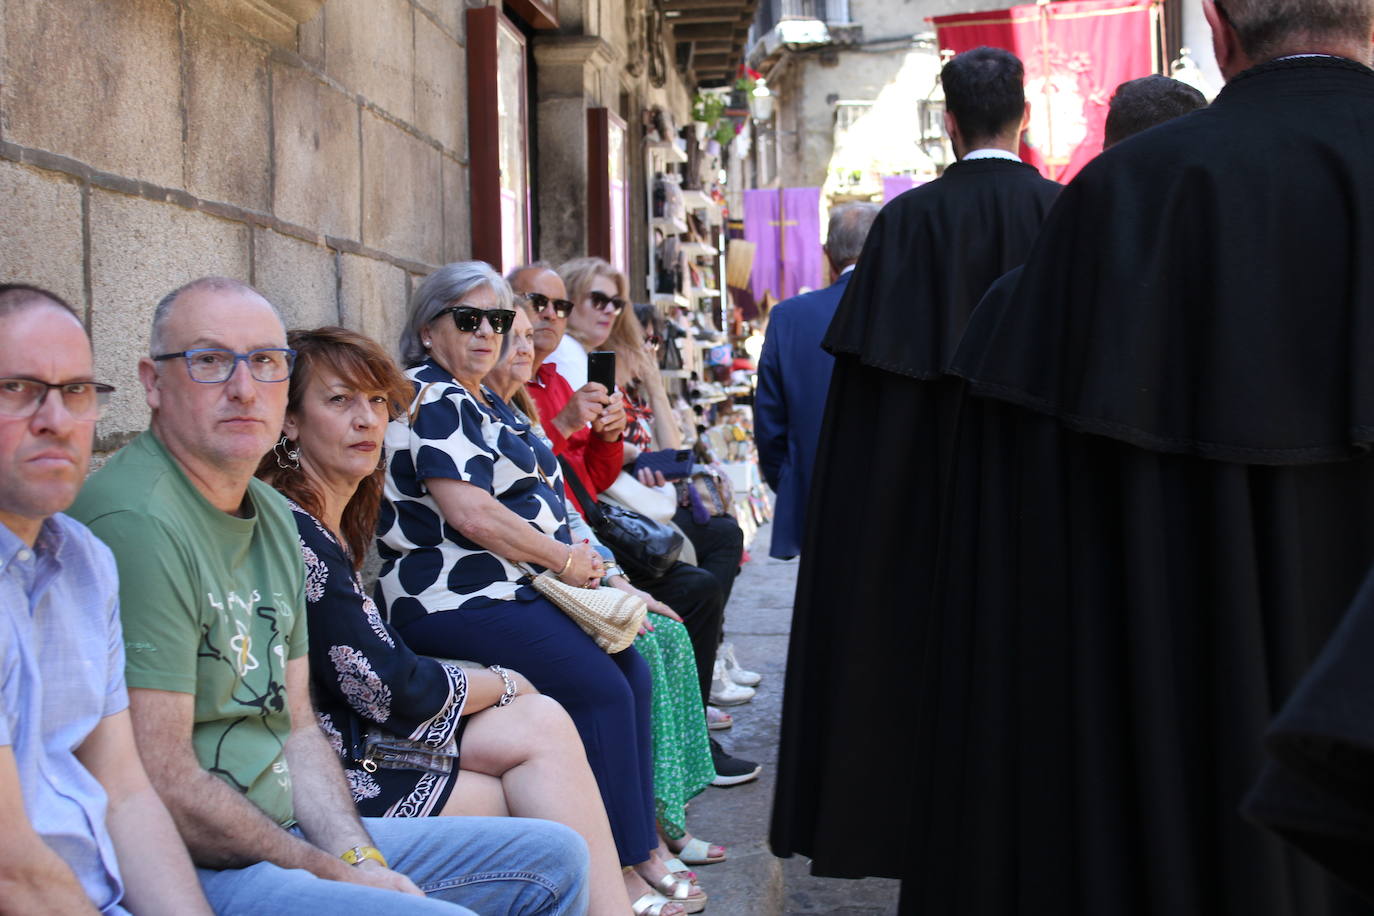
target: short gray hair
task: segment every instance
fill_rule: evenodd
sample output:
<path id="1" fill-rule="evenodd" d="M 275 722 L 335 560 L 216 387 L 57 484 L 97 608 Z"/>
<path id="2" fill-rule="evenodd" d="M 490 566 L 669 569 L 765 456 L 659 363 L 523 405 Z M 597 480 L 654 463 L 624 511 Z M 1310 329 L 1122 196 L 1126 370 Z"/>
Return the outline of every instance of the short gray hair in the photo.
<path id="1" fill-rule="evenodd" d="M 859 202 L 836 206 L 831 210 L 825 247 L 832 261 L 838 268 L 857 260 L 871 227 L 881 208 L 878 204 Z"/>
<path id="2" fill-rule="evenodd" d="M 510 286 L 493 267 L 482 261 L 464 261 L 447 264 L 437 269 L 422 281 L 411 296 L 407 320 L 398 341 L 401 360 L 404 366 L 413 366 L 423 362 L 429 357 L 421 341 L 421 329 L 430 324 L 438 313 L 480 287 L 487 286 L 497 295 L 499 309 L 513 309 L 513 296 Z M 508 335 L 501 335 L 500 355 L 504 357 L 508 344 Z"/>
<path id="3" fill-rule="evenodd" d="M 557 272 L 555 267 L 547 261 L 541 259 L 515 267 L 506 274 L 506 279 L 513 287 L 515 279 L 518 275 L 525 271 L 538 270 L 548 271 L 553 273 Z"/>
<path id="4" fill-rule="evenodd" d="M 166 327 L 176 302 L 182 294 L 197 290 L 223 291 L 250 294 L 260 299 L 268 305 L 280 322 L 282 317 L 278 308 L 257 290 L 248 284 L 232 278 L 217 276 L 207 276 L 189 282 L 165 295 L 156 305 L 150 335 L 149 356 L 156 357 L 165 350 L 166 344 L 164 337 Z"/>
<path id="5" fill-rule="evenodd" d="M 1260 61 L 1299 49 L 1317 50 L 1302 43 L 1329 39 L 1368 42 L 1374 20 L 1374 5 L 1367 0 L 1224 0 L 1218 6 L 1235 30 L 1242 49 L 1251 60 Z"/>

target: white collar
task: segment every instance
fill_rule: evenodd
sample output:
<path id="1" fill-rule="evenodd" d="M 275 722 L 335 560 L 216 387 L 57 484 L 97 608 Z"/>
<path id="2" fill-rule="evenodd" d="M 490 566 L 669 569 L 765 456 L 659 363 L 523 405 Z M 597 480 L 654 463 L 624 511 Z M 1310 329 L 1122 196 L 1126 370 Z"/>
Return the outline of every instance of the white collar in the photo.
<path id="1" fill-rule="evenodd" d="M 856 264 L 850 264 L 844 268 L 839 272 L 838 276 L 843 276 L 848 273 L 855 269 Z"/>
<path id="2" fill-rule="evenodd" d="M 1016 154 L 1007 150 L 996 148 L 980 148 L 969 152 L 962 157 L 961 161 L 967 161 L 979 159 L 1003 159 L 1018 162 L 1022 162 L 1021 158 Z"/>

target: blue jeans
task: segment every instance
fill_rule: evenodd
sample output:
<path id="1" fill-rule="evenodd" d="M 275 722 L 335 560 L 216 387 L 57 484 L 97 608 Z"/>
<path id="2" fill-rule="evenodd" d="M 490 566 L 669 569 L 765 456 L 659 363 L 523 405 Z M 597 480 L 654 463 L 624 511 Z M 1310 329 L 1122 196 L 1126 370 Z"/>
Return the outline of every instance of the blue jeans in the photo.
<path id="1" fill-rule="evenodd" d="M 315 913 L 332 915 L 365 913 L 371 916 L 457 916 L 470 913 L 551 916 L 585 913 L 588 905 L 588 852 L 585 842 L 571 829 L 549 821 L 521 818 L 435 817 L 427 818 L 364 818 L 365 826 L 393 869 L 406 875 L 428 896 L 424 898 L 354 884 L 323 880 L 301 869 L 284 869 L 266 862 L 241 869 L 196 869 L 210 905 L 219 916 Z"/>

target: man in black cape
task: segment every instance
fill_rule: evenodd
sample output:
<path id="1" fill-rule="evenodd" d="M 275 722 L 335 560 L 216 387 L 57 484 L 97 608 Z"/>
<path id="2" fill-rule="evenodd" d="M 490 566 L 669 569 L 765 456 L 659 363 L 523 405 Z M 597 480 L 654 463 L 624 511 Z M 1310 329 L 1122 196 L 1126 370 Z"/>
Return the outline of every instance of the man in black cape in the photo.
<path id="1" fill-rule="evenodd" d="M 1246 813 L 1313 857 L 1370 900 L 1374 900 L 1374 757 L 1374 605 L 1374 573 L 1370 574 L 1331 640 L 1291 696 L 1269 731 L 1266 743 L 1271 759 L 1245 806 Z"/>
<path id="2" fill-rule="evenodd" d="M 815 873 L 843 876 L 903 874 L 914 754 L 912 721 L 893 702 L 893 691 L 908 688 L 917 620 L 911 613 L 915 588 L 906 575 L 915 558 L 934 549 L 934 490 L 911 474 L 914 467 L 933 458 L 941 442 L 910 432 L 924 406 L 920 380 L 937 376 L 946 366 L 971 311 L 992 281 L 1025 258 L 1060 186 L 1020 161 L 1016 151 L 1027 114 L 1021 62 L 1004 49 L 980 48 L 958 55 L 942 68 L 947 128 L 959 159 L 937 181 L 904 193 L 882 209 L 873 225 L 824 343 L 835 359 L 817 458 L 792 626 L 772 835 L 774 853 L 810 855 Z"/>
<path id="3" fill-rule="evenodd" d="M 1125 81 L 1115 89 L 1108 105 L 1108 113 L 1105 121 L 1103 145 L 1104 150 L 1141 131 L 1205 107 L 1207 100 L 1198 89 L 1179 80 L 1155 74 Z M 984 297 L 984 301 L 996 301 L 995 308 L 1002 308 L 1005 300 L 1013 294 L 1024 267 L 1019 265 L 995 280 Z"/>
<path id="4" fill-rule="evenodd" d="M 1227 0 L 1203 3 L 1227 86 L 1210 107 L 1132 137 L 1090 163 L 1060 197 L 1012 295 L 975 310 L 946 378 L 925 385 L 925 400 L 956 415 L 939 451 L 909 472 L 940 491 L 935 549 L 914 554 L 901 576 L 931 590 L 912 593 L 903 610 L 919 621 L 905 694 L 881 698 L 910 746 L 902 910 L 910 913 L 1311 916 L 1372 911 L 1318 868 L 1242 818 L 1237 808 L 1261 768 L 1263 729 L 1332 631 L 1374 554 L 1374 148 L 1374 71 L 1369 70 L 1372 0 Z M 917 440 L 938 430 L 917 412 L 908 434 Z"/>

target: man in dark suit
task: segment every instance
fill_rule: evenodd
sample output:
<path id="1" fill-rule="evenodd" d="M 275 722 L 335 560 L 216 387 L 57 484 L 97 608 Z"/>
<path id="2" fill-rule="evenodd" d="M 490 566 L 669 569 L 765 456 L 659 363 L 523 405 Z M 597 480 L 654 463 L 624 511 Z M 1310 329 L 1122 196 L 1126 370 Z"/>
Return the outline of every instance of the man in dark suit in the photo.
<path id="1" fill-rule="evenodd" d="M 758 386 L 755 402 L 755 433 L 763 476 L 777 495 L 770 553 L 774 558 L 789 559 L 798 555 L 805 526 L 806 505 L 834 358 L 820 347 L 880 207 L 872 203 L 858 203 L 836 207 L 831 211 L 825 251 L 836 279 L 830 286 L 782 301 L 770 312 L 766 337 L 759 365 Z"/>

